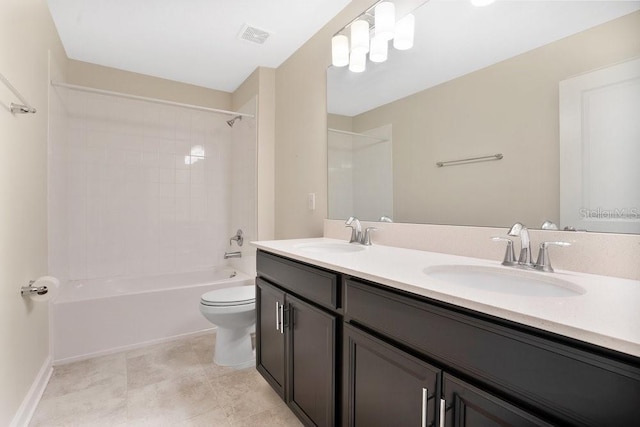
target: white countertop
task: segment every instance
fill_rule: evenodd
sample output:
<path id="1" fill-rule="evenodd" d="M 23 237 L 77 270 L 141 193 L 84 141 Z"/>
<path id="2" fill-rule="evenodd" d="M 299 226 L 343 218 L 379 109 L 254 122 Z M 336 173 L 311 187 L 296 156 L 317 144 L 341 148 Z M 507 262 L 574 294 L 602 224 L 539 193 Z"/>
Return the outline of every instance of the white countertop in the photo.
<path id="1" fill-rule="evenodd" d="M 340 240 L 323 238 L 251 242 L 257 248 L 277 254 L 430 298 L 516 322 L 636 356 L 640 358 L 640 281 L 559 270 L 553 273 L 534 273 L 568 281 L 584 289 L 585 293 L 562 297 L 542 296 L 524 296 L 473 288 L 431 278 L 424 273 L 425 268 L 444 265 L 469 265 L 513 269 L 501 266 L 501 260 L 491 261 L 467 257 L 378 245 L 363 246 L 364 250 L 345 253 L 313 253 L 299 247 L 311 243 L 347 243 Z"/>

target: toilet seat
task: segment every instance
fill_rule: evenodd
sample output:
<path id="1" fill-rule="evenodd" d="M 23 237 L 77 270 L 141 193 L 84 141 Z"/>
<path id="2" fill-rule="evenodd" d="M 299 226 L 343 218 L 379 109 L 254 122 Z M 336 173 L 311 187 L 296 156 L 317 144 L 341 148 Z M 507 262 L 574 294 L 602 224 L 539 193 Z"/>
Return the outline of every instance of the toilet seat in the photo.
<path id="1" fill-rule="evenodd" d="M 232 287 L 220 289 L 208 292 L 201 296 L 201 304 L 214 307 L 225 307 L 250 305 L 255 303 L 255 286 L 239 286 L 237 287 Z"/>

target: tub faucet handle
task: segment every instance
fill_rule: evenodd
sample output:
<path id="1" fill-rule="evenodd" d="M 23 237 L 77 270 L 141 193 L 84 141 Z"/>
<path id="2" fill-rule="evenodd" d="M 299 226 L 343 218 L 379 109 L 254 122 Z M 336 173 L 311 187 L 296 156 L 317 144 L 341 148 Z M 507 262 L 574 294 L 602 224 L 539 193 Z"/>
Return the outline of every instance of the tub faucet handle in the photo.
<path id="1" fill-rule="evenodd" d="M 244 241 L 243 232 L 241 229 L 238 229 L 235 235 L 230 238 L 230 243 L 228 244 L 232 245 L 233 241 L 236 241 L 238 246 L 242 247 Z"/>

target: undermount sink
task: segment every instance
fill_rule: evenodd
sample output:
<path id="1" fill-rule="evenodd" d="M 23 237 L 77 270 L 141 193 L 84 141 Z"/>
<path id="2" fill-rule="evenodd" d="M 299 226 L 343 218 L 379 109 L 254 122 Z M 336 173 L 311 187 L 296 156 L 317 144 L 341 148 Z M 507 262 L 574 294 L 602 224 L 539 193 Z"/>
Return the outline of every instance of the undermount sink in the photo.
<path id="1" fill-rule="evenodd" d="M 471 288 L 522 296 L 549 297 L 566 297 L 582 295 L 586 292 L 582 287 L 560 278 L 535 272 L 516 268 L 467 265 L 441 265 L 426 268 L 422 271 L 428 276 L 441 281 Z"/>
<path id="2" fill-rule="evenodd" d="M 350 253 L 362 251 L 366 248 L 362 245 L 337 242 L 313 242 L 311 243 L 302 243 L 294 246 L 295 248 L 308 253 L 325 254 Z"/>

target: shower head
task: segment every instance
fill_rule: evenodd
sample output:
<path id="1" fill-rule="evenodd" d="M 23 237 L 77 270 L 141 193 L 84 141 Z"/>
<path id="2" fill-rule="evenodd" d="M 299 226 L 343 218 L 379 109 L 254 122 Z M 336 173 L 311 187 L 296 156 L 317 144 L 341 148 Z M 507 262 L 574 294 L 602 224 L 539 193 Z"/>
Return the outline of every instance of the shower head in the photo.
<path id="1" fill-rule="evenodd" d="M 225 122 L 232 128 L 236 120 L 242 120 L 242 116 L 239 115 Z"/>

